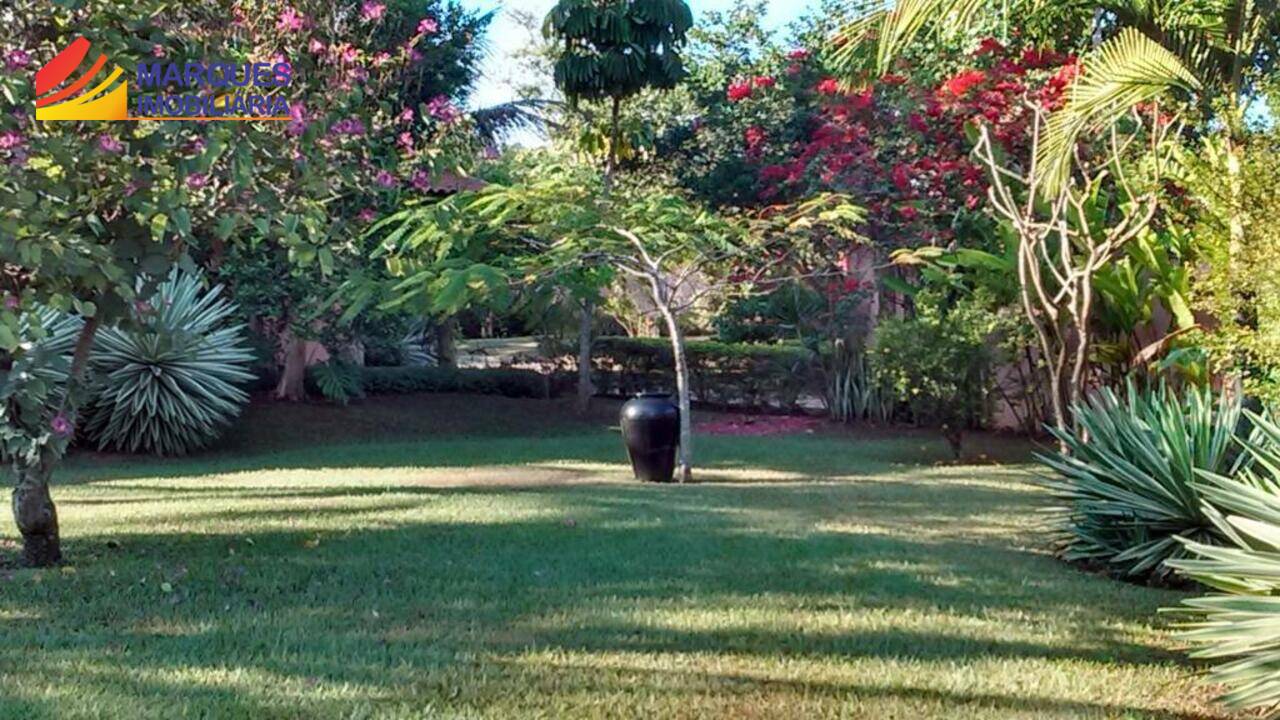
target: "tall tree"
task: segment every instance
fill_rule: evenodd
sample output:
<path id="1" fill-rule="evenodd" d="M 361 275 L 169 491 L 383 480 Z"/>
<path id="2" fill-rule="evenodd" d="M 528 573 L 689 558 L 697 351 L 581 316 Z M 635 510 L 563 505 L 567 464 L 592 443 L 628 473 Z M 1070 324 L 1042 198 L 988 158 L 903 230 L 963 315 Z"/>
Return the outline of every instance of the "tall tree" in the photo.
<path id="1" fill-rule="evenodd" d="M 554 66 L 555 84 L 575 108 L 582 101 L 606 101 L 609 106 L 609 126 L 603 181 L 606 198 L 612 189 L 618 157 L 620 118 L 622 103 L 647 88 L 671 88 L 686 75 L 681 53 L 693 21 L 692 12 L 684 0 L 561 0 L 545 17 L 543 33 L 560 44 Z M 578 400 L 580 409 L 585 410 L 593 393 L 590 372 L 592 321 L 598 296 L 588 295 L 581 303 L 578 363 Z"/>

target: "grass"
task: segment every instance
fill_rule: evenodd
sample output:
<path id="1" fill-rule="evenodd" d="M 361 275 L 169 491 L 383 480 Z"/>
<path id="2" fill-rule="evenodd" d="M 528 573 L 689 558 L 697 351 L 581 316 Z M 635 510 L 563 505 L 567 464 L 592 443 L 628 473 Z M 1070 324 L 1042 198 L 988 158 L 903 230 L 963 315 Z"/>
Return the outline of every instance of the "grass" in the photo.
<path id="1" fill-rule="evenodd" d="M 0 569 L 0 718 L 336 718 L 513 717 L 1198 718 L 1219 716 L 1154 614 L 1182 596 L 1081 573 L 1046 555 L 1035 521 L 1043 496 L 1019 465 L 934 466 L 949 455 L 945 444 L 926 434 L 701 439 L 701 485 L 647 487 L 629 481 L 609 408 L 583 421 L 546 402 L 422 395 L 340 409 L 321 406 L 255 406 L 221 449 L 187 460 L 143 460 L 85 453 L 70 459 L 57 490 L 69 564 L 50 571 Z M 984 439 L 986 454 L 1017 456 L 1019 446 Z"/>

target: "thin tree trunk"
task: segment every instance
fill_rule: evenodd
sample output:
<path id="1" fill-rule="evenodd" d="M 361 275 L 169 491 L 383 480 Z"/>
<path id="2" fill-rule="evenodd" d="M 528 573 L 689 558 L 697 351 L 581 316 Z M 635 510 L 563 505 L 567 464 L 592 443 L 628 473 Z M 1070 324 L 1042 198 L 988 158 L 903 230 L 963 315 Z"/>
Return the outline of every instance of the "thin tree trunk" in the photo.
<path id="1" fill-rule="evenodd" d="M 306 365 L 306 341 L 290 332 L 281 338 L 284 345 L 284 365 L 273 396 L 278 400 L 283 400 L 293 402 L 299 402 L 305 399 L 306 395 L 305 383 Z"/>
<path id="2" fill-rule="evenodd" d="M 621 99 L 616 96 L 612 98 L 610 136 L 603 182 L 603 194 L 606 199 L 610 196 L 613 186 L 613 177 L 616 169 L 617 157 L 617 149 L 620 133 L 620 113 Z"/>
<path id="3" fill-rule="evenodd" d="M 37 465 L 16 465 L 16 483 L 12 495 L 12 507 L 15 523 L 23 539 L 22 564 L 29 567 L 49 567 L 60 561 L 62 557 L 56 506 L 51 497 L 50 485 L 55 459 L 51 453 L 45 451 Z M 99 319 L 95 317 L 86 320 L 80 332 L 72 358 L 69 376 L 68 399 L 74 395 L 71 385 L 82 383 L 87 368 L 90 352 L 99 324 Z M 71 407 L 73 417 L 77 408 Z"/>
<path id="4" fill-rule="evenodd" d="M 458 356 L 456 341 L 455 323 L 453 318 L 449 317 L 436 324 L 435 331 L 437 350 L 437 362 L 440 367 L 457 368 Z"/>
<path id="5" fill-rule="evenodd" d="M 591 375 L 592 371 L 592 325 L 594 310 L 594 301 L 586 300 L 581 305 L 580 314 L 578 360 L 577 409 L 579 413 L 585 413 L 589 410 L 594 391 Z"/>
<path id="6" fill-rule="evenodd" d="M 677 387 L 677 403 L 679 411 L 679 443 L 676 476 L 678 482 L 685 483 L 692 481 L 693 455 L 693 442 L 689 371 L 683 335 L 674 312 L 655 295 L 655 301 L 666 322 L 672 345 Z"/>

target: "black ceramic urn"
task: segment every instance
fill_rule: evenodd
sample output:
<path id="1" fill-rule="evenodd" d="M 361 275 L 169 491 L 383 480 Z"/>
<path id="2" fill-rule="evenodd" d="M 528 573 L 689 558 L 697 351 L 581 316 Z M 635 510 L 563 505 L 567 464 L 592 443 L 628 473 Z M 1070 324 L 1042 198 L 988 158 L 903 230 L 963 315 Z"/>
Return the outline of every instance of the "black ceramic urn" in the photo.
<path id="1" fill-rule="evenodd" d="M 668 483 L 673 480 L 679 433 L 679 410 L 667 393 L 641 393 L 623 405 L 621 415 L 621 426 L 623 438 L 628 451 L 636 480 Z"/>

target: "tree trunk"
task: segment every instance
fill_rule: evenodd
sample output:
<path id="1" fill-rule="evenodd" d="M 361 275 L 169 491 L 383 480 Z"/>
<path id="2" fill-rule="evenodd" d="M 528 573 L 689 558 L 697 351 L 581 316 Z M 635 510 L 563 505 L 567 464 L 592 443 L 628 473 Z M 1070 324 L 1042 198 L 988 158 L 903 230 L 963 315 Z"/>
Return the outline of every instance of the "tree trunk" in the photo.
<path id="1" fill-rule="evenodd" d="M 605 171 L 603 179 L 603 194 L 606 199 L 610 196 L 613 186 L 613 179 L 616 168 L 617 158 L 617 148 L 619 140 L 620 130 L 619 126 L 621 99 L 615 95 L 612 99 L 609 148 L 608 148 Z"/>
<path id="2" fill-rule="evenodd" d="M 291 332 L 281 338 L 284 345 L 284 364 L 280 378 L 274 393 L 275 399 L 296 402 L 304 400 L 306 395 L 305 384 L 306 362 L 306 342 Z"/>
<path id="3" fill-rule="evenodd" d="M 12 494 L 12 502 L 15 521 L 23 540 L 21 563 L 28 567 L 51 567 L 62 559 L 56 507 L 50 494 L 49 483 L 52 468 L 45 462 L 37 466 L 16 468 L 17 482 Z"/>
<path id="4" fill-rule="evenodd" d="M 22 564 L 29 567 L 51 567 L 62 559 L 57 511 L 50 492 L 50 481 L 56 456 L 48 449 L 36 465 L 15 465 L 16 483 L 12 495 L 12 507 L 16 525 L 23 539 Z M 96 316 L 85 320 L 72 356 L 67 393 L 68 400 L 75 396 L 75 389 L 69 386 L 82 383 L 87 369 L 90 353 L 100 321 Z M 72 407 L 72 416 L 77 408 Z"/>
<path id="5" fill-rule="evenodd" d="M 692 481 L 693 453 L 693 441 L 689 373 L 684 337 L 675 315 L 656 295 L 655 299 L 667 325 L 672 345 L 677 387 L 677 403 L 679 411 L 679 438 L 678 461 L 676 475 L 678 482 L 685 483 Z"/>
<path id="6" fill-rule="evenodd" d="M 440 367 L 457 368 L 458 358 L 454 318 L 448 317 L 435 325 L 435 334 L 437 350 L 437 363 Z"/>
<path id="7" fill-rule="evenodd" d="M 577 401 L 577 411 L 584 414 L 589 410 L 594 391 L 592 380 L 592 324 L 594 312 L 594 301 L 586 300 L 581 304 L 579 331 Z"/>

